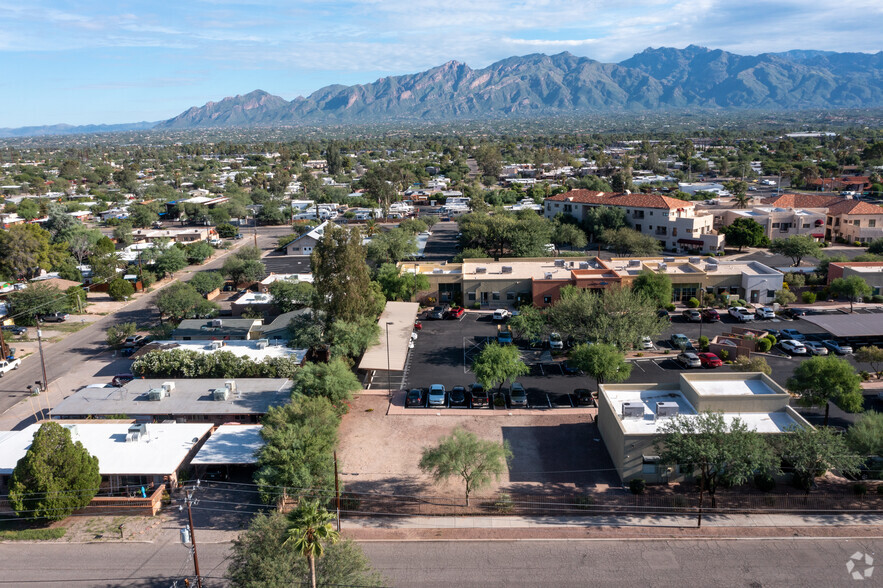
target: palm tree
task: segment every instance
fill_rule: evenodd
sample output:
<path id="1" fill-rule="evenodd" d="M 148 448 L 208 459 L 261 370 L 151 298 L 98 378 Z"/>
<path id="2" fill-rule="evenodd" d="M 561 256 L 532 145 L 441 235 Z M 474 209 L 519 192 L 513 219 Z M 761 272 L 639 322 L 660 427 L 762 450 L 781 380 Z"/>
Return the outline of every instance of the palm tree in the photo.
<path id="1" fill-rule="evenodd" d="M 288 536 L 282 546 L 291 545 L 296 551 L 307 558 L 309 562 L 312 588 L 317 587 L 316 567 L 315 560 L 323 555 L 324 549 L 323 542 L 336 543 L 339 539 L 339 533 L 333 527 L 330 521 L 334 520 L 334 515 L 322 508 L 317 501 L 302 501 L 297 508 L 288 515 L 289 523 L 287 531 Z"/>

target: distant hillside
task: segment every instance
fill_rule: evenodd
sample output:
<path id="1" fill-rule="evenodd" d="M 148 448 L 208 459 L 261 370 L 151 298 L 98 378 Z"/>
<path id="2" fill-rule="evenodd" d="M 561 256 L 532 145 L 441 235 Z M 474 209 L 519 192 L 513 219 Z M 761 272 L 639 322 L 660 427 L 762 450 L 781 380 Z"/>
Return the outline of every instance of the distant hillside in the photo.
<path id="1" fill-rule="evenodd" d="M 56 135 L 85 134 L 120 132 L 152 129 L 158 123 L 154 122 L 140 122 L 123 124 L 107 125 L 100 124 L 76 126 L 64 124 L 41 126 L 34 126 L 14 128 L 0 128 L 0 138 L 11 138 Z"/>
<path id="2" fill-rule="evenodd" d="M 507 58 L 478 71 L 454 61 L 420 73 L 382 78 L 370 84 L 350 86 L 332 85 L 290 102 L 261 90 L 192 108 L 178 116 L 157 124 L 159 129 L 183 129 L 240 125 L 315 124 L 401 120 L 443 121 L 459 118 L 472 119 L 562 114 L 620 112 L 692 108 L 715 109 L 823 109 L 883 107 L 883 52 L 875 54 L 796 51 L 746 56 L 691 45 L 684 49 L 665 48 L 648 49 L 620 63 L 608 64 L 566 53 L 550 56 L 539 54 Z"/>

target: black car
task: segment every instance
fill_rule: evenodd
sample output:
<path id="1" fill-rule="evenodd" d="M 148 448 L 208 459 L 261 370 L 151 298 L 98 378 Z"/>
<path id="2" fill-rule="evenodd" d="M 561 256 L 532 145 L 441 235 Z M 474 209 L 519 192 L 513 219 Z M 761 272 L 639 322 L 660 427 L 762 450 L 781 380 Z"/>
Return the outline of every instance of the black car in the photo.
<path id="1" fill-rule="evenodd" d="M 799 319 L 799 318 L 807 315 L 807 311 L 805 309 L 795 308 L 787 308 L 781 313 L 785 316 L 792 319 Z"/>
<path id="2" fill-rule="evenodd" d="M 27 335 L 27 328 L 21 326 L 13 325 L 3 325 L 2 330 L 11 332 L 15 335 Z"/>
<path id="3" fill-rule="evenodd" d="M 580 373 L 580 370 L 568 360 L 561 363 L 562 371 L 567 375 L 576 375 Z"/>
<path id="4" fill-rule="evenodd" d="M 449 306 L 435 306 L 435 307 L 429 311 L 426 318 L 433 320 L 442 320 L 445 318 L 445 314 L 450 310 Z"/>
<path id="5" fill-rule="evenodd" d="M 657 315 L 659 318 L 663 318 L 668 321 L 671 322 L 671 317 L 668 311 L 664 309 L 660 309 L 657 311 Z"/>
<path id="6" fill-rule="evenodd" d="M 424 400 L 423 393 L 421 389 L 411 389 L 406 396 L 405 407 L 424 407 Z"/>
<path id="7" fill-rule="evenodd" d="M 466 388 L 463 386 L 454 386 L 449 393 L 449 407 L 467 407 Z"/>
<path id="8" fill-rule="evenodd" d="M 594 406 L 594 399 L 591 390 L 585 389 L 580 388 L 573 391 L 573 395 L 578 406 Z"/>
<path id="9" fill-rule="evenodd" d="M 488 394 L 481 383 L 474 383 L 470 386 L 471 398 L 471 403 L 473 408 L 483 407 L 488 406 L 489 402 Z"/>

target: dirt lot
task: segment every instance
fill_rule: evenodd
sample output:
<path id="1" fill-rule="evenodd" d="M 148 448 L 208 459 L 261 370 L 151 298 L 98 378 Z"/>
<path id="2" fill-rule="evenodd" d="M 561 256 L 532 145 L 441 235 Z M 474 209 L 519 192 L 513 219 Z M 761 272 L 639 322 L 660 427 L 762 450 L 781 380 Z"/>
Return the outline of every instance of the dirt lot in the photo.
<path id="1" fill-rule="evenodd" d="M 610 485 L 619 485 L 612 464 L 590 416 L 559 413 L 541 416 L 529 415 L 502 418 L 475 416 L 387 416 L 388 399 L 380 396 L 361 396 L 353 401 L 350 413 L 344 417 L 340 432 L 341 439 L 339 455 L 341 478 L 348 490 L 360 492 L 381 492 L 402 494 L 417 493 L 459 496 L 462 492 L 462 482 L 452 479 L 442 484 L 436 484 L 419 470 L 418 465 L 423 449 L 436 443 L 456 427 L 461 426 L 485 439 L 509 442 L 514 456 L 507 473 L 497 482 L 479 493 L 488 496 L 498 491 L 557 493 L 578 490 L 604 490 Z"/>

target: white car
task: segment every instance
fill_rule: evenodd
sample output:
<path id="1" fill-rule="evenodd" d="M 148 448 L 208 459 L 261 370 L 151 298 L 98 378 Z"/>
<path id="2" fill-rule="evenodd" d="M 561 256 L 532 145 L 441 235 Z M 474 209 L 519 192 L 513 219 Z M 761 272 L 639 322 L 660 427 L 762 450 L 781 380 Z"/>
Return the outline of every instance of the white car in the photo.
<path id="1" fill-rule="evenodd" d="M 641 340 L 641 345 L 642 349 L 647 350 L 651 350 L 654 348 L 654 344 L 650 336 L 644 336 Z"/>
<path id="2" fill-rule="evenodd" d="M 755 316 L 750 310 L 744 307 L 739 307 L 736 306 L 728 308 L 728 312 L 729 314 L 741 322 L 745 322 L 754 321 Z"/>
<path id="3" fill-rule="evenodd" d="M 559 350 L 564 348 L 564 344 L 562 338 L 560 334 L 556 332 L 552 332 L 549 336 L 549 345 L 551 349 L 557 349 Z"/>
<path id="4" fill-rule="evenodd" d="M 801 342 L 791 339 L 786 339 L 779 343 L 782 349 L 790 354 L 795 355 L 805 355 L 808 353 L 806 348 Z"/>
<path id="5" fill-rule="evenodd" d="M 772 319 L 776 317 L 775 313 L 772 308 L 766 307 L 756 308 L 755 313 L 756 317 L 760 319 Z"/>
<path id="6" fill-rule="evenodd" d="M 505 309 L 498 309 L 494 311 L 493 318 L 494 321 L 504 321 L 510 317 L 510 312 Z"/>

